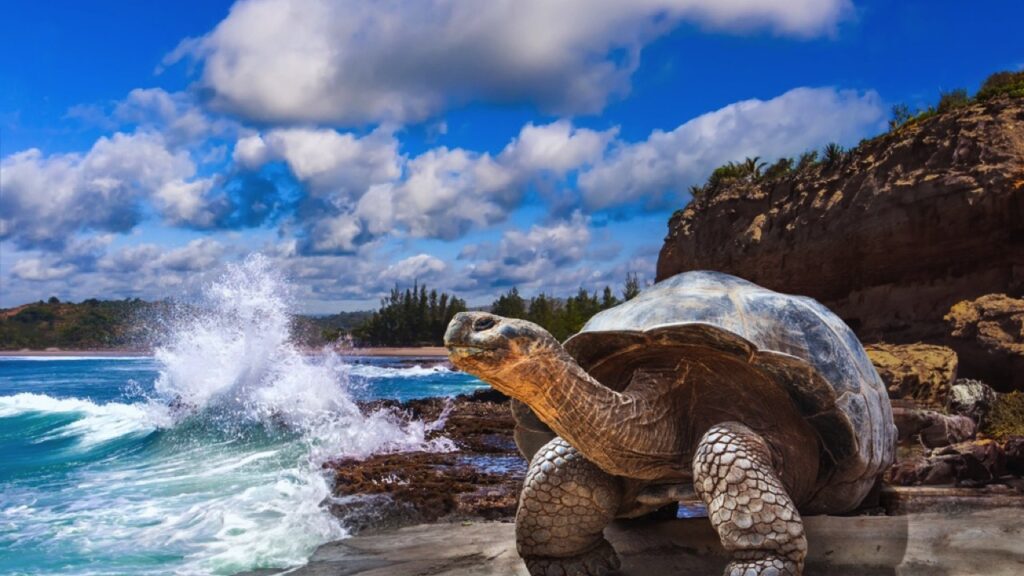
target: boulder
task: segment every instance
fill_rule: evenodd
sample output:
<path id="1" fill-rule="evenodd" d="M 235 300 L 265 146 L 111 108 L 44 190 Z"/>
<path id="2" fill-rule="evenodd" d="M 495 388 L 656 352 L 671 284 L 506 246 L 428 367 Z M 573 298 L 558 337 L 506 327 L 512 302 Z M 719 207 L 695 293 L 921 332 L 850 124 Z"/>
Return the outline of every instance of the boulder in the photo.
<path id="1" fill-rule="evenodd" d="M 1006 473 L 1006 460 L 1002 447 L 996 442 L 990 439 L 984 439 L 958 443 L 935 450 L 929 455 L 915 457 L 898 462 L 889 472 L 889 482 L 899 485 L 933 485 L 953 483 L 964 486 L 980 486 L 997 480 Z"/>
<path id="2" fill-rule="evenodd" d="M 897 428 L 900 443 L 904 443 L 916 437 L 922 445 L 928 448 L 935 448 L 958 443 L 973 438 L 977 429 L 974 421 L 966 416 L 956 415 L 947 415 L 931 410 L 922 409 L 912 406 L 907 406 L 902 403 L 896 403 L 893 407 L 894 422 Z"/>
<path id="3" fill-rule="evenodd" d="M 949 391 L 957 376 L 958 362 L 957 355 L 952 349 L 942 346 L 918 343 L 914 344 L 898 345 L 880 343 L 865 346 L 865 350 L 885 384 L 892 399 L 912 399 L 920 405 L 940 409 L 947 404 Z"/>
<path id="4" fill-rule="evenodd" d="M 997 384 L 1002 391 L 1024 390 L 1024 299 L 1010 297 L 1004 294 L 990 294 L 971 300 L 961 301 L 953 306 L 945 317 L 950 330 L 951 345 L 975 368 L 975 373 L 984 374 L 987 380 Z"/>
<path id="5" fill-rule="evenodd" d="M 997 394 L 990 386 L 978 380 L 968 379 L 957 379 L 951 388 L 946 408 L 948 412 L 971 418 L 979 428 L 986 425 L 988 416 L 992 410 L 997 400 Z"/>

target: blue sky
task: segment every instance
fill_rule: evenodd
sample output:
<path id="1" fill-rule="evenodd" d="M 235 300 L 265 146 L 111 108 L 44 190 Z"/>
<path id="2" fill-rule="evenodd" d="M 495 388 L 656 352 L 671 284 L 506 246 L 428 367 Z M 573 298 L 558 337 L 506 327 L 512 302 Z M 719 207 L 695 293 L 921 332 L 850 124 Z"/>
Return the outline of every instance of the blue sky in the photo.
<path id="1" fill-rule="evenodd" d="M 928 106 L 940 91 L 963 87 L 973 91 L 993 71 L 1024 67 L 1024 47 L 1015 28 L 1024 18 L 1021 2 L 790 0 L 639 0 L 348 2 L 302 0 L 187 1 L 148 3 L 105 1 L 0 3 L 0 307 L 57 295 L 63 299 L 175 296 L 195 289 L 222 266 L 256 250 L 268 255 L 293 282 L 297 309 L 314 313 L 371 307 L 386 288 L 419 280 L 483 304 L 508 287 L 559 294 L 621 282 L 629 271 L 650 279 L 669 215 L 688 201 L 686 189 L 725 161 L 756 155 L 770 159 L 837 141 L 849 146 L 884 129 L 892 103 Z"/>

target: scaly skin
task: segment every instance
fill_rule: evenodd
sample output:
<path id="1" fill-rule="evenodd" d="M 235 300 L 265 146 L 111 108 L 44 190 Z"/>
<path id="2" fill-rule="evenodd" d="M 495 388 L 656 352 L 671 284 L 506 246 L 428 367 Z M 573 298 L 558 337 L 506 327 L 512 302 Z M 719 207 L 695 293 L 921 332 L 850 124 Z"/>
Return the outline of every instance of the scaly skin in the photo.
<path id="1" fill-rule="evenodd" d="M 724 548 L 732 553 L 733 560 L 725 570 L 725 576 L 798 576 L 802 573 L 807 544 L 801 518 L 774 469 L 769 448 L 761 437 L 743 424 L 728 422 L 713 427 L 705 433 L 696 451 L 693 463 L 696 492 L 706 503 L 712 524 L 718 533 Z"/>
<path id="2" fill-rule="evenodd" d="M 587 460 L 562 438 L 555 438 L 542 447 L 533 458 L 523 488 L 516 519 L 517 548 L 532 576 L 595 576 L 604 575 L 620 567 L 617 555 L 602 534 L 604 528 L 614 517 L 622 499 L 620 482 Z"/>

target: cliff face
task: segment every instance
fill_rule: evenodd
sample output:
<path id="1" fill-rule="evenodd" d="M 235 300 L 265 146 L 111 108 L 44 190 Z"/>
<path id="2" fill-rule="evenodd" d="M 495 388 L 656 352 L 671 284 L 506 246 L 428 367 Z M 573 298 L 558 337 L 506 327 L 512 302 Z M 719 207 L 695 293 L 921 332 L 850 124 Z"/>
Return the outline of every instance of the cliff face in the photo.
<path id="1" fill-rule="evenodd" d="M 910 342 L 919 341 L 943 342 L 957 348 L 943 319 L 954 304 L 994 292 L 1019 297 L 1024 291 L 1024 100 L 1002 98 L 958 108 L 901 128 L 862 144 L 832 166 L 821 165 L 769 181 L 732 183 L 710 198 L 692 203 L 672 217 L 656 271 L 659 280 L 687 270 L 712 269 L 735 274 L 775 290 L 812 296 L 836 311 L 866 341 Z M 965 364 L 960 373 L 970 376 L 973 367 Z"/>

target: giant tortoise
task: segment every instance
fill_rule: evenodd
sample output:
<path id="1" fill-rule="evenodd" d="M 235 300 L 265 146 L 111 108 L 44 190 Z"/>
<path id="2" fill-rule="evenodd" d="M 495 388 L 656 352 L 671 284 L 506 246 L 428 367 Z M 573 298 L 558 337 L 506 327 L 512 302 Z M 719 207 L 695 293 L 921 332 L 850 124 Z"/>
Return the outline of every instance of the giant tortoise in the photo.
<path id="1" fill-rule="evenodd" d="M 732 557 L 725 574 L 742 576 L 801 575 L 807 546 L 800 514 L 847 513 L 860 505 L 893 460 L 897 435 L 885 388 L 855 335 L 836 315 L 810 298 L 777 293 L 725 273 L 698 271 L 676 275 L 650 287 L 631 300 L 597 314 L 562 345 L 539 325 L 476 311 L 457 314 L 444 337 L 453 364 L 513 398 L 517 445 L 530 463 L 516 518 L 517 548 L 532 575 L 604 574 L 619 567 L 617 555 L 602 533 L 612 519 L 645 514 L 693 492 L 706 504 L 710 521 Z"/>

